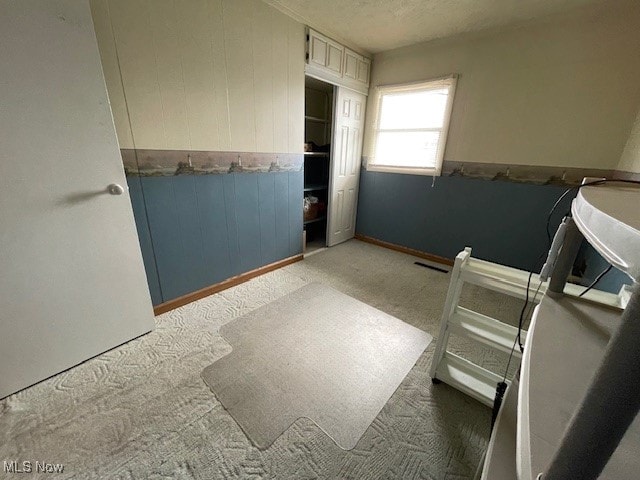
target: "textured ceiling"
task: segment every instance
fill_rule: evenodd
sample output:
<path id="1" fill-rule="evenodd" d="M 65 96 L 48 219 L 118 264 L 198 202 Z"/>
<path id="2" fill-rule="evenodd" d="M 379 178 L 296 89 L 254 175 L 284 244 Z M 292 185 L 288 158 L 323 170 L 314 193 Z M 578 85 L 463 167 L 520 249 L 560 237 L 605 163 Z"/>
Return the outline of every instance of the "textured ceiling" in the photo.
<path id="1" fill-rule="evenodd" d="M 308 25 L 351 46 L 373 53 L 439 38 L 496 27 L 503 26 L 565 11 L 584 5 L 604 2 L 606 0 L 263 0 Z"/>

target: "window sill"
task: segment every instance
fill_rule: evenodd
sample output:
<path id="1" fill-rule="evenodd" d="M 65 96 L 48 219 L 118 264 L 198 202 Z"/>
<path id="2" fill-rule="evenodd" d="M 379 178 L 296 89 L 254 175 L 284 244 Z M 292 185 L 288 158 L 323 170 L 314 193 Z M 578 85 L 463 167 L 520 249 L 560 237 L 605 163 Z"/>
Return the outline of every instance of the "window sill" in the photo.
<path id="1" fill-rule="evenodd" d="M 377 165 L 373 164 L 369 164 L 365 167 L 367 171 L 377 172 L 394 173 L 415 175 L 434 176 L 440 176 L 441 173 L 439 169 L 429 168 L 405 167 L 391 166 Z"/>

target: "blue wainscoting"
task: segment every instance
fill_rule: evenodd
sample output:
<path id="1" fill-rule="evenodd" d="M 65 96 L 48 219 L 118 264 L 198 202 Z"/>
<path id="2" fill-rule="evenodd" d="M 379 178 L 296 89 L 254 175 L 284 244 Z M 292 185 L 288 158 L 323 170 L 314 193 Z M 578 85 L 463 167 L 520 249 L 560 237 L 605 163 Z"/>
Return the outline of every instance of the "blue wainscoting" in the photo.
<path id="1" fill-rule="evenodd" d="M 374 172 L 363 170 L 360 179 L 360 188 L 356 230 L 360 234 L 451 259 L 466 246 L 472 246 L 474 257 L 526 270 L 532 269 L 535 264 L 540 268 L 539 257 L 547 249 L 546 224 L 548 213 L 557 199 L 568 188 L 563 186 L 540 185 L 459 177 L 438 177 L 432 188 L 432 177 Z M 586 266 L 581 282 L 587 285 L 606 267 L 606 261 L 591 247 L 585 244 L 577 261 L 583 261 Z M 615 268 L 598 285 L 598 289 L 617 293 L 623 283 L 629 283 L 628 277 Z M 574 195 L 569 195 L 557 209 L 551 220 L 552 236 L 563 215 L 567 213 Z"/>
<path id="2" fill-rule="evenodd" d="M 168 301 L 235 276 L 302 252 L 302 232 L 303 228 L 302 209 L 303 176 L 301 172 L 235 173 L 220 175 L 184 175 L 157 177 L 128 177 L 129 186 L 150 289 L 154 305 Z"/>
<path id="3" fill-rule="evenodd" d="M 128 176 L 127 179 L 132 206 L 145 269 L 149 288 L 153 304 L 156 305 L 162 303 L 162 298 L 158 274 L 156 267 L 154 253 L 144 201 L 142 190 L 142 185 L 139 177 L 132 177 Z"/>
<path id="4" fill-rule="evenodd" d="M 556 186 L 545 186 L 459 177 L 438 177 L 432 188 L 432 177 L 362 171 L 357 220 L 357 233 L 452 259 L 466 246 L 472 246 L 474 257 L 523 269 L 530 269 L 547 246 L 545 228 L 547 215 L 553 204 L 567 188 Z M 568 208 L 569 198 L 552 218 L 552 231 Z"/>

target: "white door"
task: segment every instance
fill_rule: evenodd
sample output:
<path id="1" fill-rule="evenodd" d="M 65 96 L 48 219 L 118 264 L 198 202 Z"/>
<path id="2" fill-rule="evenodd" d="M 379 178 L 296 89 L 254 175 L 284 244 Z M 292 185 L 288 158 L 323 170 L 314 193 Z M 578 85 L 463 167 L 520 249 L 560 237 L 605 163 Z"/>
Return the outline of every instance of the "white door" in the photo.
<path id="1" fill-rule="evenodd" d="M 328 246 L 336 245 L 353 237 L 355 233 L 355 222 L 363 137 L 364 114 L 366 99 L 364 95 L 343 87 L 336 87 L 336 98 L 334 120 L 334 129 L 331 165 L 329 212 L 327 239 Z"/>
<path id="2" fill-rule="evenodd" d="M 4 397 L 151 330 L 155 323 L 131 207 L 87 0 L 3 0 L 0 4 L 0 398 Z M 124 186 L 124 194 L 110 195 L 106 187 L 113 183 Z"/>

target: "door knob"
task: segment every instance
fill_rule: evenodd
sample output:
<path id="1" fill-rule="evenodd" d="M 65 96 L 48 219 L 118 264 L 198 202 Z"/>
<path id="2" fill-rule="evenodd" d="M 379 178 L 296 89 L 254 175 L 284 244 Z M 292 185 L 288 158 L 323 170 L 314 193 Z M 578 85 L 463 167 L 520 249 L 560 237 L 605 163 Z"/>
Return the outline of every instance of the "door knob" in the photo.
<path id="1" fill-rule="evenodd" d="M 124 189 L 121 185 L 117 184 L 110 184 L 107 188 L 108 192 L 113 195 L 120 195 L 124 193 Z"/>

